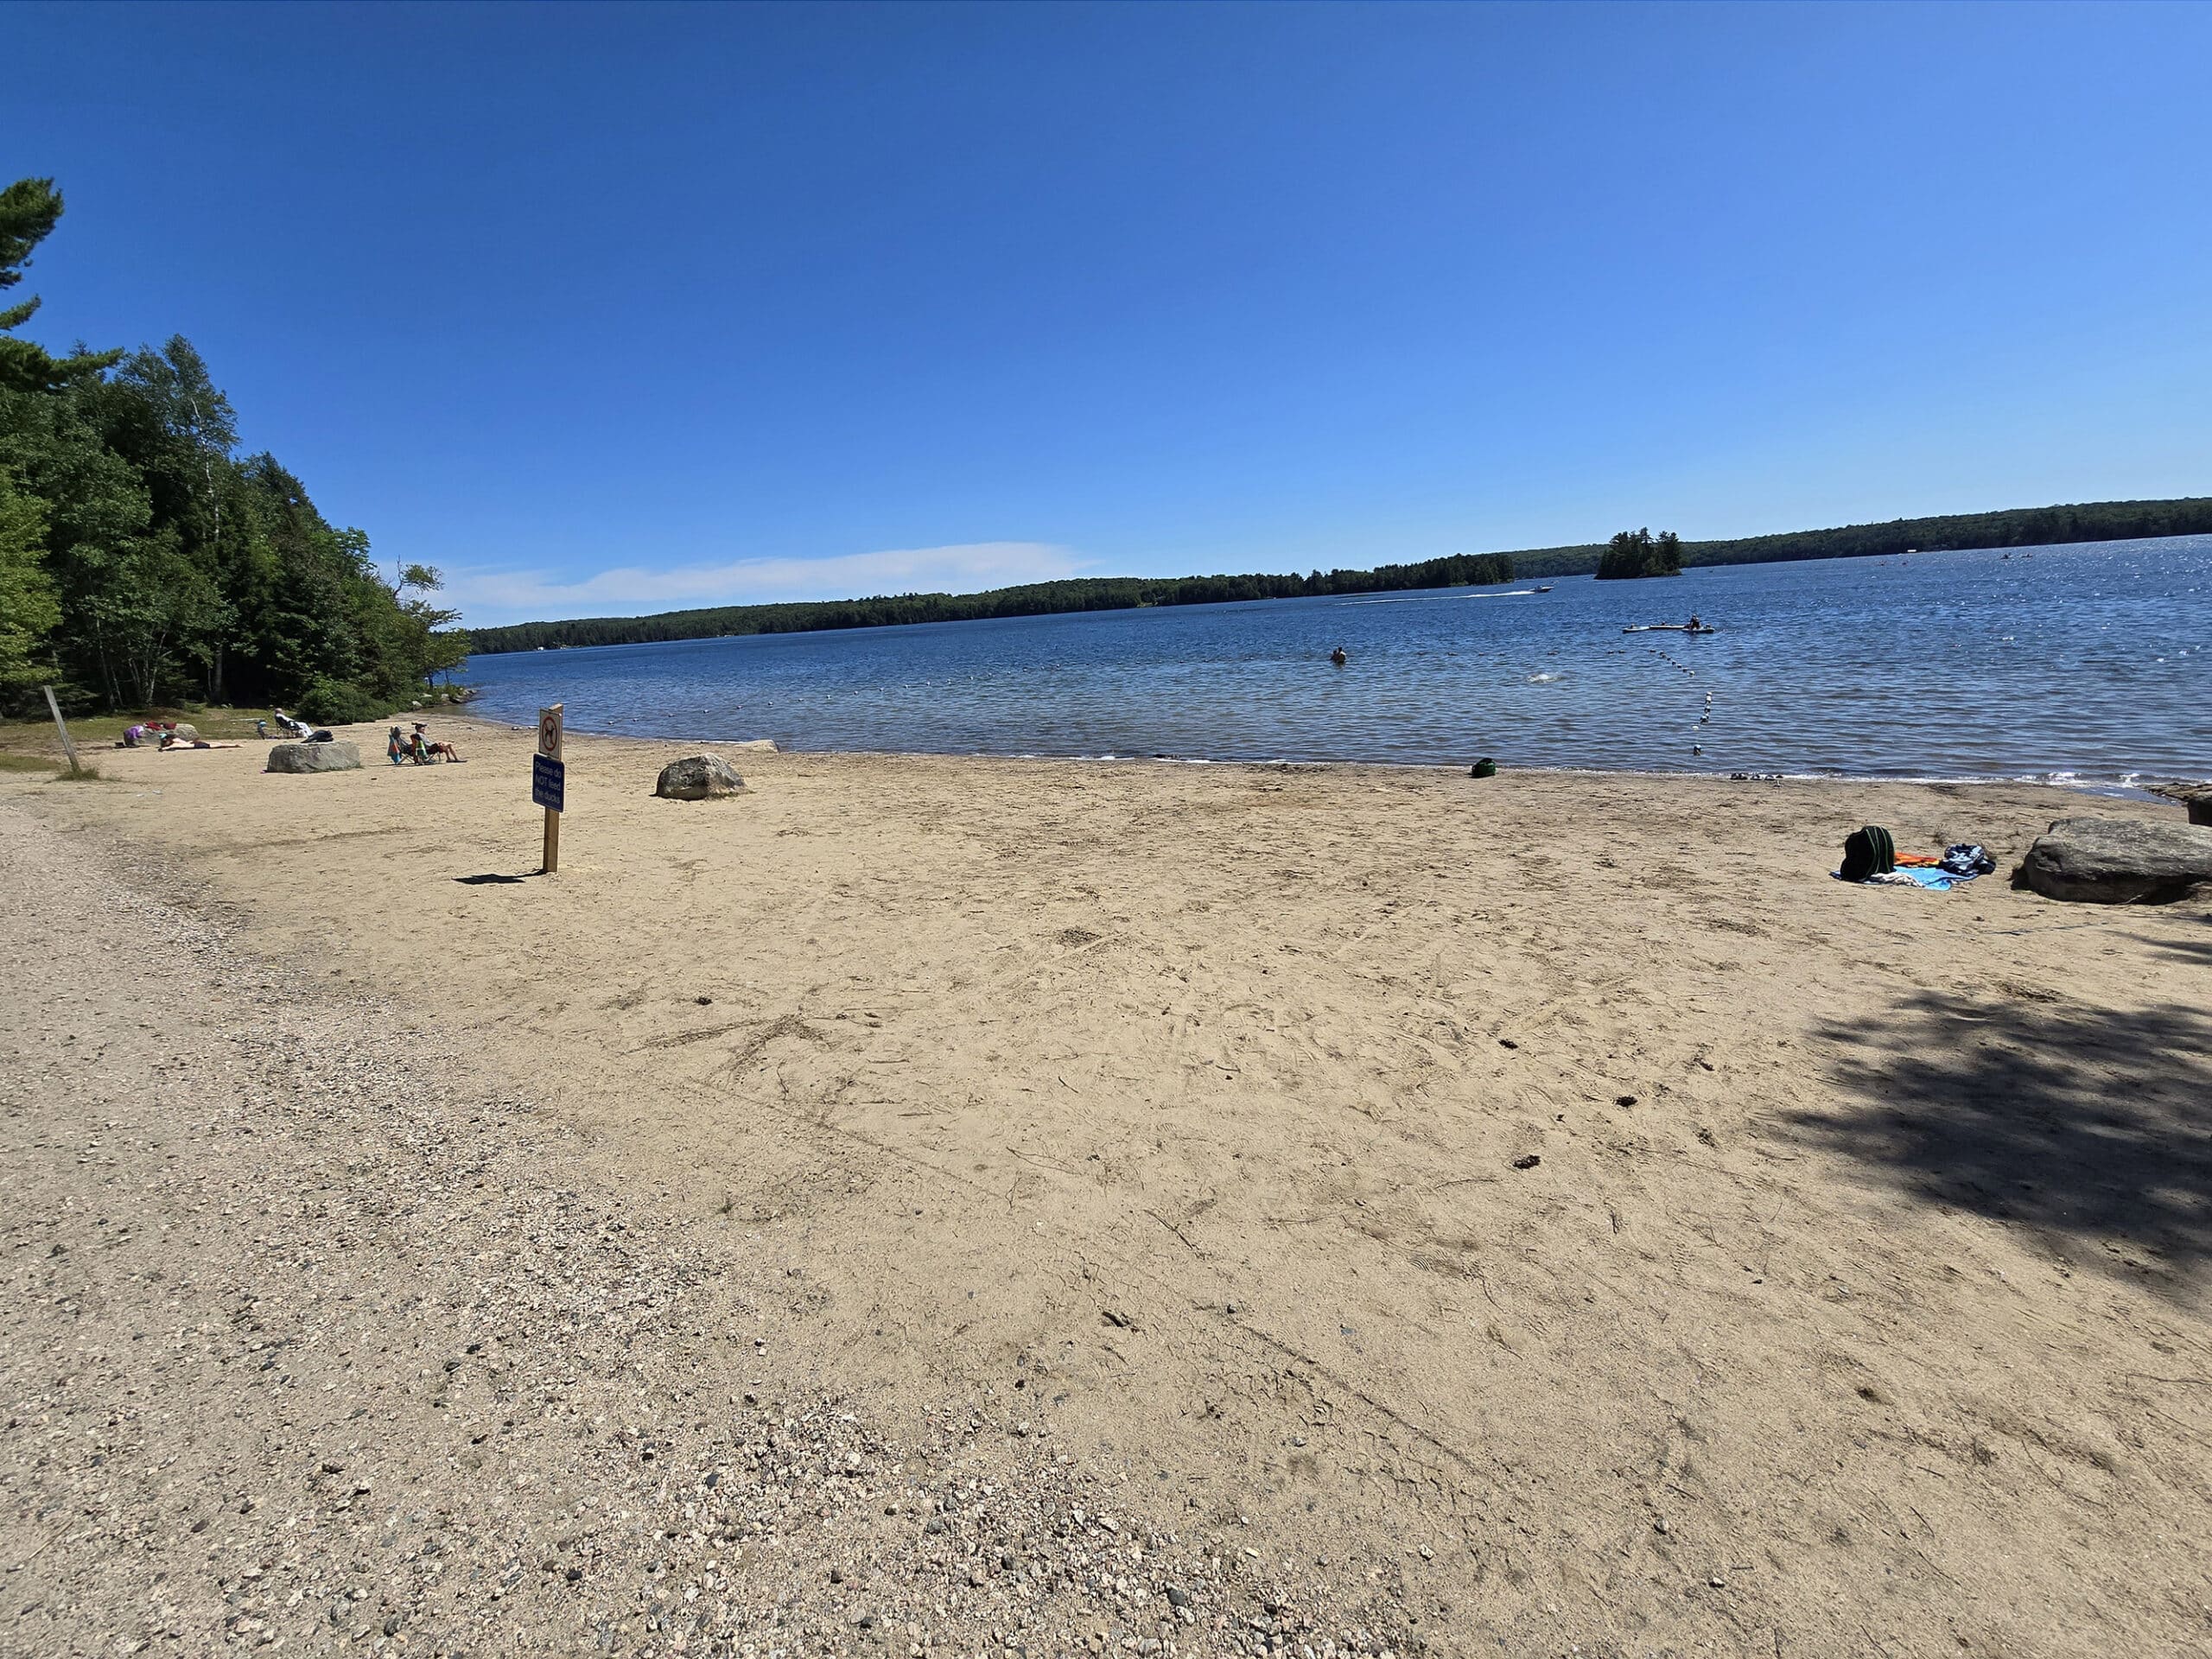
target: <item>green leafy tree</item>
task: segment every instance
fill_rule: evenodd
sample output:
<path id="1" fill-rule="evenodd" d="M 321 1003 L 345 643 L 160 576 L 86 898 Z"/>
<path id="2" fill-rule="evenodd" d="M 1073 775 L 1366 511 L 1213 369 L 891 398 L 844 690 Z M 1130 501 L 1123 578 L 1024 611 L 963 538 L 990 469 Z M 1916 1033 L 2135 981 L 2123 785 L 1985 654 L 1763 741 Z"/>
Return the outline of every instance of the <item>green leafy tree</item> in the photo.
<path id="1" fill-rule="evenodd" d="M 151 507 L 146 489 L 134 469 L 106 447 L 77 408 L 73 394 L 35 395 L 0 390 L 0 464 L 12 471 L 20 486 L 44 505 L 47 571 L 56 586 L 62 613 L 54 634 L 63 683 L 78 699 L 121 707 L 125 681 L 123 641 L 115 634 L 122 582 L 138 542 L 151 528 Z"/>
<path id="2" fill-rule="evenodd" d="M 81 353 L 58 359 L 32 341 L 9 337 L 34 315 L 41 302 L 33 296 L 0 309 L 0 385 L 27 391 L 49 391 L 108 367 L 119 354 Z M 63 200 L 51 179 L 29 178 L 0 188 L 0 292 L 19 285 L 34 250 L 51 232 L 64 210 Z"/>
<path id="3" fill-rule="evenodd" d="M 453 612 L 436 604 L 437 573 L 418 564 L 386 583 L 370 561 L 367 536 L 325 521 L 299 480 L 267 454 L 239 456 L 237 416 L 198 351 L 180 335 L 159 347 L 59 357 L 12 334 L 36 312 L 35 299 L 0 309 L 0 467 L 8 475 L 6 573 L 0 587 L 0 698 L 37 658 L 72 701 L 122 708 L 203 690 L 211 702 L 235 695 L 318 705 L 327 721 L 382 714 L 419 696 L 431 676 L 451 671 L 467 651 Z M 0 291 L 17 285 L 32 253 L 60 221 L 63 201 L 49 179 L 25 179 L 0 190 Z"/>
<path id="4" fill-rule="evenodd" d="M 1655 537 L 1647 527 L 1633 531 L 1621 531 L 1612 536 L 1599 560 L 1596 574 L 1599 579 L 1622 579 L 1680 575 L 1681 568 L 1681 542 L 1674 531 L 1666 531 Z"/>
<path id="5" fill-rule="evenodd" d="M 58 592 L 45 569 L 46 514 L 42 502 L 16 487 L 6 469 L 0 467 L 0 695 L 13 698 L 54 672 L 48 660 L 48 636 L 61 619 Z"/>

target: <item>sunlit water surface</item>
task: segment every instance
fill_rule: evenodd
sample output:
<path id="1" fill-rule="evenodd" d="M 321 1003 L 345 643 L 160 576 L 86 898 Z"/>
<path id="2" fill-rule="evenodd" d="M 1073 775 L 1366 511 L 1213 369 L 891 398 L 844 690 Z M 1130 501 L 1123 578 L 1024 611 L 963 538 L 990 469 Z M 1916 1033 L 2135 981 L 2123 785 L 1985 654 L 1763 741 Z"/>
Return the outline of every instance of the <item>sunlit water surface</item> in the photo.
<path id="1" fill-rule="evenodd" d="M 772 737 L 785 748 L 1460 764 L 1485 754 L 1510 766 L 1960 778 L 2057 776 L 2103 783 L 2212 773 L 2212 536 L 2152 541 L 1696 569 L 1678 579 L 1599 583 L 1587 577 L 1405 594 L 1325 598 L 484 656 L 468 664 L 481 714 L 524 722 L 556 700 L 577 731 L 697 740 Z M 1693 610 L 1720 631 L 1708 637 L 1623 632 L 1628 624 L 1683 620 Z"/>

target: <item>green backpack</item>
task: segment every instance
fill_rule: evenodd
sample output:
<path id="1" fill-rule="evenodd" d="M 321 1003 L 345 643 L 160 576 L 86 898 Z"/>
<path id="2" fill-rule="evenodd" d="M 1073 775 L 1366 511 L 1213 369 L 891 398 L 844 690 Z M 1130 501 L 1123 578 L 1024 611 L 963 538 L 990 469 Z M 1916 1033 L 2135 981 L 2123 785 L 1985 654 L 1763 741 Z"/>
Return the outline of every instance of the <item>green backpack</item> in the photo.
<path id="1" fill-rule="evenodd" d="M 1840 877 L 1847 881 L 1861 882 L 1874 874 L 1892 873 L 1896 868 L 1894 840 L 1885 828 L 1868 825 L 1852 833 L 1846 840 Z"/>

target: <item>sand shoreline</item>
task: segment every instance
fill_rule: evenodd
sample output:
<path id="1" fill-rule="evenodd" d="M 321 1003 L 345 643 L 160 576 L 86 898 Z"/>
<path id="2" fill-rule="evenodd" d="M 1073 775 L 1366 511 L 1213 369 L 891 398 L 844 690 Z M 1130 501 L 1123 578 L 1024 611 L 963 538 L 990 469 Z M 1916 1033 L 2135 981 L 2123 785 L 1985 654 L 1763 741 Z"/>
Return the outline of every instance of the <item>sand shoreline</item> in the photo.
<path id="1" fill-rule="evenodd" d="M 2149 802 L 2162 800 L 2157 786 L 2204 781 L 2131 773 L 2111 779 L 2063 772 L 2038 776 L 1984 774 L 1874 774 L 1837 772 L 1728 772 L 1681 769 L 1622 769 L 1587 766 L 1520 765 L 1508 762 L 1501 769 L 1527 775 L 1592 778 L 1641 778 L 1699 781 L 1816 783 L 1962 786 L 1989 785 L 2042 786 L 2103 798 Z M 1140 754 L 1067 754 L 1038 752 L 812 748 L 779 745 L 777 753 L 887 759 L 906 757 L 954 760 L 1062 761 L 1093 765 L 1156 764 L 1198 766 L 1291 766 L 1465 775 L 1471 762 L 1426 762 L 1288 757 L 1259 758 Z M 775 740 L 685 736 L 658 737 L 569 728 L 571 736 L 626 742 L 683 746 L 688 752 Z M 535 724 L 480 713 L 464 706 L 435 717 L 505 731 L 534 732 Z"/>
<path id="2" fill-rule="evenodd" d="M 896 1421 L 950 1395 L 1029 1402 L 1052 1433 L 1147 1483 L 1157 1503 L 1287 1558 L 1394 1564 L 1434 1652 L 1526 1648 L 1852 1652 L 2061 1654 L 2201 1639 L 2205 1445 L 2212 1198 L 2204 907 L 2060 907 L 1989 878 L 1948 896 L 1852 888 L 1827 877 L 1849 829 L 1885 822 L 1907 848 L 1980 840 L 2006 868 L 2052 816 L 2177 811 L 2039 785 L 1724 779 L 1312 765 L 1122 766 L 999 758 L 747 753 L 747 794 L 702 804 L 652 799 L 657 766 L 696 744 L 571 734 L 563 873 L 537 878 L 526 730 L 432 713 L 469 765 L 390 769 L 370 728 L 360 773 L 270 778 L 255 751 L 112 754 L 111 785 L 0 784 L 6 798 L 54 827 L 159 844 L 255 950 L 383 999 L 531 1088 L 637 1194 L 677 1222 L 728 1226 L 764 1254 L 793 1357 Z"/>

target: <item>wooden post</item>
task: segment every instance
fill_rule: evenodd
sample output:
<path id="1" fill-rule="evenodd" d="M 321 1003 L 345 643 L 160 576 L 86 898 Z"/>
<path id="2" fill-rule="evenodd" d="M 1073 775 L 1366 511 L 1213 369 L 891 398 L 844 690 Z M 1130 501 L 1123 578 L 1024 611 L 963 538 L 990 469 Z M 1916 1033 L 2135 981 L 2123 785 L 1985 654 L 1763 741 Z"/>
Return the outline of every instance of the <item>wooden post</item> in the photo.
<path id="1" fill-rule="evenodd" d="M 556 703 L 539 710 L 537 753 L 553 764 L 552 798 L 544 802 L 544 815 L 542 869 L 545 874 L 556 873 L 558 868 L 560 810 L 550 799 L 564 800 L 564 767 L 563 761 L 564 703 Z"/>
<path id="2" fill-rule="evenodd" d="M 76 750 L 50 685 L 43 685 L 41 689 L 58 730 L 72 774 L 81 777 L 82 772 Z"/>

